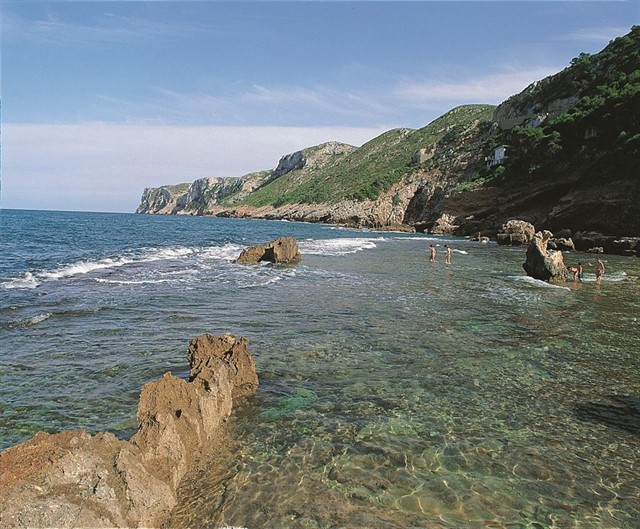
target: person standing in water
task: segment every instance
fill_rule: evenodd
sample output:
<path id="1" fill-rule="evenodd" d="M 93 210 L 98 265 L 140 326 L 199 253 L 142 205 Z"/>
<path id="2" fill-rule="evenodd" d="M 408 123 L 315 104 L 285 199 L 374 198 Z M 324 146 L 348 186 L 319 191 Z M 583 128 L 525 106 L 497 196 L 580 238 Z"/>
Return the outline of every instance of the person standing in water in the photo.
<path id="1" fill-rule="evenodd" d="M 596 282 L 600 282 L 602 277 L 605 272 L 605 269 L 601 256 L 598 256 L 597 259 L 595 275 L 596 275 Z"/>
<path id="2" fill-rule="evenodd" d="M 434 244 L 430 244 L 430 262 L 435 262 L 436 260 L 436 248 L 432 245 Z"/>
<path id="3" fill-rule="evenodd" d="M 568 267 L 568 269 L 573 275 L 573 280 L 576 281 L 583 281 L 583 268 L 580 262 L 576 266 L 572 266 Z"/>
<path id="4" fill-rule="evenodd" d="M 446 250 L 445 257 L 445 264 L 451 264 L 452 251 L 451 248 L 446 245 L 445 246 Z"/>

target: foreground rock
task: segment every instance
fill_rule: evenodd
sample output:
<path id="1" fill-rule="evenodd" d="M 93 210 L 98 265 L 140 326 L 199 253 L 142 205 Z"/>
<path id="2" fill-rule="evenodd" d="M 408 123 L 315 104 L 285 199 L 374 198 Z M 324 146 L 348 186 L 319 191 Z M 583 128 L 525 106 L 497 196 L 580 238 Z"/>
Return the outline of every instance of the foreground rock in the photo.
<path id="1" fill-rule="evenodd" d="M 205 335 L 194 339 L 189 346 L 190 378 L 188 382 L 167 373 L 159 380 L 147 384 L 142 388 L 137 415 L 140 430 L 128 441 L 119 440 L 111 433 L 100 433 L 94 436 L 83 430 L 72 430 L 52 435 L 41 432 L 28 441 L 0 453 L 0 528 L 45 527 L 159 527 L 168 517 L 176 502 L 176 491 L 180 482 L 201 458 L 213 453 L 223 442 L 223 424 L 231 413 L 234 403 L 254 393 L 258 385 L 254 360 L 248 350 L 246 339 L 227 334 L 222 336 Z"/>
<path id="2" fill-rule="evenodd" d="M 526 260 L 523 267 L 528 275 L 536 279 L 547 281 L 551 279 L 563 281 L 566 280 L 567 269 L 564 263 L 563 255 L 561 251 L 548 250 L 547 246 L 553 235 L 548 231 L 537 232 L 528 247 L 526 254 Z"/>
<path id="3" fill-rule="evenodd" d="M 242 264 L 254 264 L 259 262 L 266 261 L 276 264 L 297 264 L 301 259 L 301 257 L 296 239 L 292 237 L 281 237 L 270 242 L 249 248 L 242 251 L 236 262 Z"/>

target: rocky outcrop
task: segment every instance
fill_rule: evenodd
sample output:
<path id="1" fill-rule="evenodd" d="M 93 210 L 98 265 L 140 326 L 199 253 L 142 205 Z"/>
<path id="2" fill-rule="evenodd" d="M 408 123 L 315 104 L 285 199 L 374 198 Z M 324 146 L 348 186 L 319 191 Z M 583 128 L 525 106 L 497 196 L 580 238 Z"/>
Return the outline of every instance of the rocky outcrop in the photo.
<path id="1" fill-rule="evenodd" d="M 460 227 L 456 224 L 456 220 L 454 216 L 449 214 L 443 214 L 436 220 L 433 226 L 430 231 L 435 234 L 447 235 L 451 235 L 455 234 L 458 227 Z"/>
<path id="2" fill-rule="evenodd" d="M 224 437 L 224 423 L 231 413 L 233 405 L 253 393 L 258 385 L 254 361 L 247 348 L 246 339 L 227 334 L 222 336 L 205 335 L 193 340 L 189 346 L 190 378 L 188 382 L 168 373 L 158 380 L 147 384 L 142 388 L 137 415 L 139 430 L 129 441 L 119 440 L 111 433 L 100 433 L 93 436 L 83 430 L 72 430 L 56 434 L 38 433 L 30 440 L 0 453 L 0 528 L 53 527 L 160 527 L 176 504 L 176 491 L 179 484 L 192 469 L 220 447 Z"/>
<path id="3" fill-rule="evenodd" d="M 201 178 L 190 184 L 181 184 L 177 186 L 162 186 L 158 188 L 148 188 L 144 190 L 140 204 L 135 213 L 160 214 L 198 215 L 214 214 L 223 209 L 220 204 L 232 197 L 238 200 L 245 197 L 270 178 L 271 171 L 263 171 L 248 174 L 242 177 L 213 177 Z"/>
<path id="4" fill-rule="evenodd" d="M 550 249 L 564 251 L 576 251 L 575 246 L 571 238 L 558 237 L 551 239 L 548 243 L 548 248 Z"/>
<path id="5" fill-rule="evenodd" d="M 276 168 L 273 172 L 272 177 L 276 178 L 294 170 L 301 169 L 306 165 L 306 159 L 302 151 L 297 151 L 297 152 L 286 155 L 281 158 Z"/>
<path id="6" fill-rule="evenodd" d="M 245 249 L 241 253 L 235 262 L 241 264 L 255 264 L 259 262 L 267 261 L 276 264 L 296 264 L 301 260 L 301 256 L 296 239 L 292 237 L 281 237 L 270 242 Z"/>
<path id="7" fill-rule="evenodd" d="M 174 213 L 179 206 L 179 202 L 192 184 L 179 184 L 177 185 L 168 185 L 157 188 L 145 188 L 142 195 L 141 202 L 135 213 L 144 213 L 169 214 Z"/>
<path id="8" fill-rule="evenodd" d="M 529 244 L 533 240 L 535 233 L 535 228 L 531 223 L 520 220 L 510 220 L 503 224 L 502 227 L 496 236 L 498 244 L 505 245 L 524 246 Z"/>
<path id="9" fill-rule="evenodd" d="M 596 248 L 600 248 L 603 253 L 631 256 L 636 255 L 640 255 L 640 237 L 623 237 L 607 236 L 597 232 L 577 232 L 573 237 L 576 250 L 589 252 Z"/>
<path id="10" fill-rule="evenodd" d="M 526 254 L 526 260 L 523 267 L 529 276 L 539 280 L 548 281 L 552 279 L 562 281 L 566 280 L 567 269 L 564 263 L 563 255 L 561 251 L 548 250 L 547 245 L 553 235 L 548 231 L 536 233 L 529 245 Z"/>

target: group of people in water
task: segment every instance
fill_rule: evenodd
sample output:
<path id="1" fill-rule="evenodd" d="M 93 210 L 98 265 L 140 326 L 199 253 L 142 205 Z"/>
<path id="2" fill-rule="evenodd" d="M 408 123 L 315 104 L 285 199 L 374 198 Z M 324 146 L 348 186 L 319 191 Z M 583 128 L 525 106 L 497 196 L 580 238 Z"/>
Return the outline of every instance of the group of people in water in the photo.
<path id="1" fill-rule="evenodd" d="M 584 273 L 582 263 L 578 262 L 576 266 L 568 266 L 567 268 L 573 275 L 573 280 L 582 282 L 584 279 Z M 601 256 L 597 256 L 597 259 L 595 267 L 595 274 L 596 282 L 600 282 L 605 271 L 605 267 Z M 445 251 L 445 264 L 451 264 L 452 250 L 448 245 L 444 245 Z M 429 247 L 430 253 L 430 262 L 436 262 L 436 258 L 437 252 L 436 247 L 431 243 Z"/>
<path id="2" fill-rule="evenodd" d="M 570 266 L 566 268 L 571 272 L 572 272 L 574 281 L 584 281 L 584 276 L 583 267 L 580 261 L 576 266 Z M 595 267 L 595 274 L 596 282 L 600 282 L 605 271 L 605 267 L 602 260 L 602 256 L 597 256 L 597 259 Z"/>
<path id="3" fill-rule="evenodd" d="M 451 264 L 452 252 L 451 248 L 447 245 L 444 245 L 445 251 L 445 264 Z M 432 244 L 430 244 L 430 262 L 435 262 L 437 253 L 435 246 Z"/>

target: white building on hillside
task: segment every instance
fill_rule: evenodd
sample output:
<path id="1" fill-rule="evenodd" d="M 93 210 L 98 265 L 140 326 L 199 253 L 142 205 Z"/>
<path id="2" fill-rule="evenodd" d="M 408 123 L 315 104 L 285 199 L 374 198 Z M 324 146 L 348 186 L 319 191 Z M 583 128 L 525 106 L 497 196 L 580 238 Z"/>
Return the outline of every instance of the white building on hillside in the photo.
<path id="1" fill-rule="evenodd" d="M 487 164 L 487 169 L 503 163 L 507 157 L 507 149 L 510 148 L 506 145 L 500 145 L 494 149 L 492 155 L 486 157 L 485 160 Z"/>

